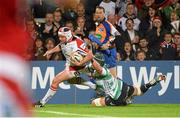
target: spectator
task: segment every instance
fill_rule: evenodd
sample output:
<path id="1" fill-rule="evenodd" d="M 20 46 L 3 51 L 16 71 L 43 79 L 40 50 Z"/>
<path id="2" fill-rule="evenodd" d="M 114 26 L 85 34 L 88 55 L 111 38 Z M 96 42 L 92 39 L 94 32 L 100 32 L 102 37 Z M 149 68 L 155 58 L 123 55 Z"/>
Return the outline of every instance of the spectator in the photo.
<path id="1" fill-rule="evenodd" d="M 57 32 L 60 27 L 64 26 L 64 22 L 62 18 L 62 12 L 58 9 L 56 9 L 53 14 L 54 16 L 54 21 L 53 34 L 55 36 L 53 36 L 55 40 L 55 43 L 58 44 L 59 42 L 58 36 Z"/>
<path id="2" fill-rule="evenodd" d="M 160 46 L 161 48 L 160 47 L 161 59 L 164 60 L 174 60 L 176 57 L 176 46 L 172 41 L 172 34 L 170 32 L 166 32 L 168 33 L 165 33 L 164 38 L 164 40 L 165 41 L 161 42 Z"/>
<path id="3" fill-rule="evenodd" d="M 130 42 L 125 42 L 124 45 L 124 49 L 122 55 L 122 60 L 125 61 L 129 61 L 134 60 L 134 51 L 132 50 L 132 46 Z M 120 54 L 121 54 L 121 53 L 120 52 Z"/>
<path id="4" fill-rule="evenodd" d="M 45 23 L 44 23 L 41 25 L 39 30 L 40 30 L 41 35 L 40 36 L 45 40 L 50 37 L 53 37 L 53 26 L 54 28 L 53 21 L 53 14 L 51 13 L 47 13 L 46 16 L 45 21 L 46 19 Z"/>
<path id="5" fill-rule="evenodd" d="M 180 60 L 180 45 L 178 45 L 176 49 L 176 60 Z"/>
<path id="6" fill-rule="evenodd" d="M 141 9 L 137 9 L 139 10 L 138 14 L 138 18 L 142 19 L 141 20 L 147 17 L 148 13 L 148 11 L 149 7 L 153 5 L 154 3 L 155 5 L 155 0 L 143 0 L 144 4 L 142 5 Z"/>
<path id="7" fill-rule="evenodd" d="M 139 31 L 141 34 L 141 36 L 145 36 L 145 35 L 147 32 L 148 31 L 152 29 L 153 25 L 153 21 L 154 17 L 158 15 L 158 13 L 157 6 L 155 5 L 151 5 L 148 10 L 148 15 L 143 19 L 141 19 L 141 22 L 139 26 Z"/>
<path id="8" fill-rule="evenodd" d="M 116 6 L 119 10 L 118 11 L 118 15 L 122 17 L 125 13 L 126 12 L 126 8 L 129 3 L 133 3 L 133 0 L 117 0 L 116 2 Z M 135 15 L 137 15 L 137 8 L 135 5 Z"/>
<path id="9" fill-rule="evenodd" d="M 107 21 L 111 23 L 118 31 L 118 32 L 123 33 L 123 31 L 118 25 L 118 17 L 119 16 L 110 14 L 107 18 Z"/>
<path id="10" fill-rule="evenodd" d="M 46 16 L 47 8 L 47 3 L 46 5 L 45 1 L 41 0 L 33 0 L 32 4 L 31 5 L 31 6 L 33 13 L 34 18 L 44 18 Z"/>
<path id="11" fill-rule="evenodd" d="M 70 21 L 68 20 L 75 21 L 77 18 L 76 8 L 77 2 L 76 4 L 74 0 L 74 2 L 71 0 L 72 3 L 70 3 L 70 2 L 66 0 L 66 2 L 67 2 L 65 7 L 65 11 L 63 15 L 65 21 Z M 74 3 L 74 4 L 73 5 L 73 3 Z"/>
<path id="12" fill-rule="evenodd" d="M 85 7 L 85 10 L 86 14 L 92 18 L 93 18 L 93 15 L 92 12 L 93 14 L 96 8 L 96 6 L 97 6 L 103 1 L 101 0 L 80 0 L 80 3 L 83 3 Z"/>
<path id="13" fill-rule="evenodd" d="M 107 18 L 110 14 L 115 15 L 115 3 L 110 0 L 104 0 L 98 5 L 104 8 L 105 10 L 105 17 L 107 20 Z"/>
<path id="14" fill-rule="evenodd" d="M 180 33 L 175 33 L 174 36 L 174 42 L 176 45 L 180 45 Z"/>
<path id="15" fill-rule="evenodd" d="M 126 25 L 127 29 L 125 31 L 122 35 L 122 38 L 124 42 L 128 42 L 126 41 L 131 42 L 133 49 L 135 52 L 137 50 L 139 41 L 139 32 L 133 29 L 134 24 L 134 20 L 130 18 L 129 17 L 126 21 Z"/>
<path id="16" fill-rule="evenodd" d="M 92 16 L 90 15 L 85 14 L 85 8 L 83 4 L 81 3 L 79 3 L 76 8 L 77 16 L 80 17 L 84 17 L 85 19 L 85 25 L 88 31 L 90 31 L 92 26 L 90 26 L 94 23 L 93 20 Z"/>
<path id="17" fill-rule="evenodd" d="M 163 17 L 165 20 L 166 21 L 168 21 L 166 23 L 170 22 L 171 13 L 172 11 L 176 11 L 179 17 L 180 15 L 180 1 L 178 0 L 171 0 L 171 1 L 170 5 L 167 6 L 161 10 Z"/>
<path id="18" fill-rule="evenodd" d="M 64 26 L 64 21 L 62 17 L 62 11 L 61 13 L 60 9 L 56 9 L 53 14 L 54 18 L 54 24 L 57 29 L 61 28 L 60 27 Z M 57 31 L 57 30 L 56 29 L 56 31 Z"/>
<path id="19" fill-rule="evenodd" d="M 85 18 L 83 17 L 78 17 L 77 20 L 77 27 L 75 31 L 74 30 L 75 35 L 82 37 L 80 38 L 82 39 L 86 37 L 88 37 L 88 33 L 87 29 L 85 25 Z"/>
<path id="20" fill-rule="evenodd" d="M 140 50 L 136 52 L 136 60 L 139 61 L 144 61 L 146 59 L 146 55 L 145 51 L 141 50 Z"/>
<path id="21" fill-rule="evenodd" d="M 46 57 L 43 56 L 44 52 L 45 54 L 45 49 L 44 48 L 42 39 L 38 38 L 35 40 L 35 47 L 34 60 L 45 60 Z"/>
<path id="22" fill-rule="evenodd" d="M 157 51 L 152 48 L 149 48 L 148 45 L 148 39 L 145 37 L 141 38 L 140 37 L 139 46 L 138 52 L 140 50 L 143 50 L 145 52 L 146 56 L 146 60 L 158 60 L 159 59 L 159 55 Z"/>
<path id="23" fill-rule="evenodd" d="M 140 30 L 139 29 L 140 20 L 136 17 L 135 12 L 135 8 L 134 4 L 131 3 L 127 5 L 126 9 L 126 13 L 119 19 L 119 23 L 118 24 L 122 29 L 124 32 L 127 28 L 125 23 L 128 18 L 129 18 L 133 19 L 134 23 L 134 27 L 132 27 L 136 30 Z"/>
<path id="24" fill-rule="evenodd" d="M 34 57 L 33 52 L 34 54 L 34 43 L 36 39 L 39 35 L 39 33 L 37 31 L 37 27 L 35 23 L 34 19 L 27 19 L 26 22 L 26 31 L 28 35 L 29 40 L 30 38 L 29 43 L 27 51 L 26 59 L 28 60 L 32 60 Z"/>
<path id="25" fill-rule="evenodd" d="M 116 28 L 119 33 L 120 31 L 120 34 L 123 34 L 124 33 L 121 28 L 117 25 L 117 16 L 115 15 L 111 15 L 111 13 L 108 17 L 107 21 L 108 21 Z M 119 35 L 120 36 L 116 36 L 115 39 L 116 50 L 119 51 L 121 51 L 122 53 L 123 47 L 123 41 L 121 36 Z"/>
<path id="26" fill-rule="evenodd" d="M 121 61 L 122 59 L 122 54 L 119 52 L 117 52 L 117 62 Z"/>
<path id="27" fill-rule="evenodd" d="M 180 33 L 175 33 L 174 36 L 174 42 L 176 45 L 177 46 L 176 51 L 177 51 L 176 58 L 178 60 L 180 60 Z"/>
<path id="28" fill-rule="evenodd" d="M 171 14 L 170 18 L 172 19 L 170 19 L 171 21 L 169 25 L 169 31 L 171 31 L 171 33 L 176 33 L 180 32 L 180 24 L 179 17 L 175 11 L 171 12 Z"/>
<path id="29" fill-rule="evenodd" d="M 46 60 L 57 60 L 55 61 L 60 60 L 64 60 L 64 56 L 63 56 L 62 52 L 59 52 L 51 54 L 47 56 L 46 55 Z M 47 38 L 49 39 L 46 39 L 45 44 L 46 49 L 49 50 L 53 49 L 55 46 L 55 40 L 51 38 Z"/>
<path id="30" fill-rule="evenodd" d="M 35 19 L 29 19 L 27 20 L 26 21 L 26 32 L 27 32 L 29 37 L 33 40 L 35 40 L 39 34 L 38 35 L 37 28 L 36 24 L 34 20 Z"/>
<path id="31" fill-rule="evenodd" d="M 83 4 L 81 3 L 79 3 L 76 8 L 77 16 L 80 17 L 85 17 L 85 9 Z"/>
<path id="32" fill-rule="evenodd" d="M 149 48 L 152 48 L 156 50 L 159 50 L 160 46 L 159 48 L 161 42 L 163 41 L 163 37 L 165 32 L 166 32 L 166 28 L 165 30 L 164 27 L 162 25 L 161 17 L 157 16 L 155 16 L 153 20 L 153 28 L 149 31 L 146 33 L 146 35 L 149 40 Z"/>
<path id="33" fill-rule="evenodd" d="M 66 27 L 68 27 L 74 34 L 74 28 L 75 30 L 74 26 L 74 23 L 71 21 L 66 21 L 65 26 Z"/>

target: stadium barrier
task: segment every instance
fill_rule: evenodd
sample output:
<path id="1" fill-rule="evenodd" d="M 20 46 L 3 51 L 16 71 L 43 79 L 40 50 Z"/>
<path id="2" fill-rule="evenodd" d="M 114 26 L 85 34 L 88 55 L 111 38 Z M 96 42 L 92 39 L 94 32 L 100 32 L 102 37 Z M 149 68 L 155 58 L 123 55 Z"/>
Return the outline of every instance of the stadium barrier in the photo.
<path id="1" fill-rule="evenodd" d="M 169 103 L 180 103 L 180 61 L 147 61 L 141 62 L 132 61 L 128 62 L 119 62 L 117 68 L 118 73 L 118 77 L 123 79 L 126 83 L 136 85 L 140 85 L 148 82 L 149 80 L 162 73 L 166 75 L 167 76 L 167 80 L 152 88 L 151 88 L 144 96 L 136 97 L 135 96 L 134 103 L 164 103 L 162 104 Z M 51 83 L 54 76 L 65 68 L 65 62 L 63 61 L 32 61 L 32 68 L 31 66 L 32 73 L 31 88 L 33 92 L 33 101 L 35 101 L 41 99 L 45 94 L 49 88 L 50 84 Z M 79 85 L 71 85 L 65 82 L 64 82 L 59 85 L 59 89 L 57 93 L 49 102 L 49 103 L 62 104 L 86 104 L 90 103 L 90 99 L 94 96 L 95 92 L 91 89 L 85 86 Z M 88 77 L 82 74 L 83 78 L 89 79 L 88 78 Z"/>

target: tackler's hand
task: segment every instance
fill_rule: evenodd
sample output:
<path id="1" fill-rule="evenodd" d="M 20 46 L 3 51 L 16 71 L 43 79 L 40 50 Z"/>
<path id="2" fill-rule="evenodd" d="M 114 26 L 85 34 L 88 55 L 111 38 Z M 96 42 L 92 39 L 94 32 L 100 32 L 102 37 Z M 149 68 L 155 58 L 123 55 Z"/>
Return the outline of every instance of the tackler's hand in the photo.
<path id="1" fill-rule="evenodd" d="M 106 43 L 101 46 L 101 50 L 105 50 L 110 49 L 108 48 L 112 45 L 108 42 Z"/>
<path id="2" fill-rule="evenodd" d="M 76 59 L 71 57 L 70 59 L 71 65 L 72 66 L 81 66 L 81 63 L 76 60 Z"/>

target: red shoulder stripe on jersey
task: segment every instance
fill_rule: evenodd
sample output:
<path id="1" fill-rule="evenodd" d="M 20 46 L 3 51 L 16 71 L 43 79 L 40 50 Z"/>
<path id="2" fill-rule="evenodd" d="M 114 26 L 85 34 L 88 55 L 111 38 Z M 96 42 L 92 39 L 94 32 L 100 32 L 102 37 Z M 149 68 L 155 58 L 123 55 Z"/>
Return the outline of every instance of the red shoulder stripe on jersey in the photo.
<path id="1" fill-rule="evenodd" d="M 86 46 L 85 42 L 81 39 L 77 38 L 76 41 L 78 48 L 81 49 L 81 50 L 87 52 L 85 53 L 89 52 L 89 51 Z"/>

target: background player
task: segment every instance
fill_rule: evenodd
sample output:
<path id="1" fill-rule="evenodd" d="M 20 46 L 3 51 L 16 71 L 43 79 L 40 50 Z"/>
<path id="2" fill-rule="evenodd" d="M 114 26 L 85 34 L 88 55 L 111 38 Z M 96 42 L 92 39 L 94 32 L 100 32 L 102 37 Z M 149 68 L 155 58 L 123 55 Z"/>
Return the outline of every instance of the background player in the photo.
<path id="1" fill-rule="evenodd" d="M 4 0 L 6 1 L 1 1 L 0 8 L 0 20 L 1 18 L 0 27 L 0 80 L 0 117 L 31 117 L 32 115 L 31 103 L 30 99 L 31 99 L 30 80 L 30 74 L 29 63 L 25 61 L 24 55 L 28 54 L 27 53 L 28 45 L 30 41 L 30 39 L 24 31 L 22 25 L 18 24 L 18 21 L 22 23 L 24 19 L 20 16 L 24 14 L 24 10 L 18 8 L 22 8 L 27 7 L 26 5 L 26 1 L 22 2 L 19 1 L 21 0 L 10 0 L 12 1 Z M 19 12 L 23 13 L 21 15 L 17 14 Z"/>

